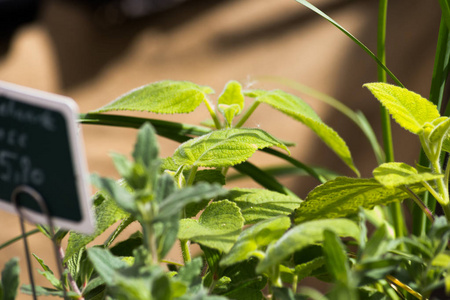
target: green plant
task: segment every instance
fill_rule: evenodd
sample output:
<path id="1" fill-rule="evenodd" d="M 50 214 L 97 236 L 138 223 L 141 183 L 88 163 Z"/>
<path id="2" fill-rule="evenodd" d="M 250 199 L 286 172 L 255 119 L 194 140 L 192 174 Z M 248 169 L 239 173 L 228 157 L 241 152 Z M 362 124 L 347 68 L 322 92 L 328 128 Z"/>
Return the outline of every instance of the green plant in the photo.
<path id="1" fill-rule="evenodd" d="M 41 259 L 35 256 L 53 288 L 37 288 L 38 295 L 62 296 L 64 287 L 69 297 L 76 299 L 383 299 L 431 299 L 438 290 L 450 293 L 450 253 L 448 246 L 450 231 L 450 208 L 448 186 L 450 167 L 447 159 L 443 159 L 450 151 L 448 111 L 440 113 L 444 86 L 448 73 L 449 50 L 450 6 L 446 0 L 439 1 L 443 12 L 430 101 L 406 89 L 385 65 L 384 52 L 387 0 L 380 0 L 378 50 L 377 56 L 335 21 L 307 1 L 297 0 L 336 26 L 366 51 L 379 66 L 379 82 L 364 85 L 382 103 L 383 149 L 379 145 L 371 128 L 364 116 L 330 97 L 285 80 L 281 81 L 329 103 L 355 122 L 371 143 L 379 166 L 373 170 L 373 178 L 361 178 L 344 141 L 299 97 L 279 90 L 244 90 L 238 82 L 230 81 L 218 97 L 216 107 L 211 100 L 212 88 L 188 82 L 162 81 L 137 88 L 94 112 L 80 115 L 80 123 L 139 128 L 131 162 L 126 156 L 115 154 L 111 156 L 121 178 L 116 180 L 93 174 L 92 181 L 100 190 L 93 198 L 97 225 L 95 233 L 89 236 L 70 232 L 64 258 L 65 270 L 62 283 Z M 288 155 L 290 143 L 281 141 L 261 129 L 243 127 L 249 116 L 262 104 L 266 104 L 309 127 L 356 174 L 354 178 L 340 176 L 332 171 L 307 165 Z M 288 164 L 275 170 L 279 173 L 297 172 L 316 178 L 319 184 L 302 200 L 275 179 L 273 169 L 264 170 L 247 161 L 258 149 L 285 160 Z M 418 165 L 412 166 L 394 161 L 389 113 L 400 126 L 418 136 L 423 153 Z M 112 111 L 142 111 L 171 114 L 192 112 L 203 103 L 212 117 L 201 126 L 150 119 L 108 114 Z M 229 168 L 233 168 L 260 184 L 264 189 L 233 188 Z M 182 143 L 170 157 L 160 158 L 156 134 Z M 329 290 L 320 292 L 303 286 L 302 282 L 307 276 L 331 283 Z M 413 229 L 408 230 L 399 204 L 406 199 L 412 199 Z M 115 239 L 133 222 L 139 222 L 141 229 L 118 243 Z M 184 263 L 169 261 L 165 258 L 169 250 L 180 245 Z M 194 258 L 190 251 L 190 243 L 199 243 L 202 253 Z M 102 242 L 98 237 L 111 226 L 115 226 L 111 234 Z M 445 216 L 436 216 L 433 198 L 442 208 Z M 388 74 L 397 85 L 386 84 Z M 59 231 L 57 240 L 64 238 L 67 232 Z M 26 286 L 21 290 L 30 293 L 30 288 Z M 97 246 L 87 247 L 94 240 Z"/>

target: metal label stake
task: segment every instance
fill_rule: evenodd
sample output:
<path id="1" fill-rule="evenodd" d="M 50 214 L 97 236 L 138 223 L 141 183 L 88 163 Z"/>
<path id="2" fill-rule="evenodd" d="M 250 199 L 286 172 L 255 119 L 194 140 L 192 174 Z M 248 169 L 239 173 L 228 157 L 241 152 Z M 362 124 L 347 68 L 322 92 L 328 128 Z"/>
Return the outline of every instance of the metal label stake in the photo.
<path id="1" fill-rule="evenodd" d="M 54 253 L 60 278 L 64 299 L 68 299 L 63 277 L 62 260 L 60 256 L 59 248 L 55 240 L 55 233 L 52 219 L 47 206 L 41 194 L 31 187 L 25 185 L 21 185 L 14 189 L 11 196 L 11 200 L 19 216 L 21 229 L 23 238 L 27 264 L 29 278 L 34 300 L 38 299 L 37 298 L 31 261 L 29 253 L 29 247 L 26 235 L 24 222 L 26 218 L 22 211 L 19 196 L 21 194 L 28 194 L 39 206 L 42 213 L 46 218 L 47 224 L 49 228 L 54 249 Z"/>

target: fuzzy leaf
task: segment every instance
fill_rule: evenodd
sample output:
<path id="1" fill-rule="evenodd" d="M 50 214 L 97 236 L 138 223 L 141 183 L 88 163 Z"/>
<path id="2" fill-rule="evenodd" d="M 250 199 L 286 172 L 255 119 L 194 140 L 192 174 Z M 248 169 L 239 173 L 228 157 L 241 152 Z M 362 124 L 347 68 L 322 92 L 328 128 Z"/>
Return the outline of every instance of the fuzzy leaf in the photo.
<path id="1" fill-rule="evenodd" d="M 327 229 L 323 232 L 324 236 L 323 249 L 324 252 L 325 262 L 328 270 L 337 282 L 342 283 L 348 286 L 351 280 L 351 274 L 349 268 L 346 252 L 344 247 L 341 241 L 334 231 L 333 231 Z"/>
<path id="2" fill-rule="evenodd" d="M 290 226 L 291 224 L 289 217 L 279 217 L 260 222 L 245 230 L 240 234 L 236 242 L 228 254 L 224 257 L 220 263 L 223 266 L 228 266 L 247 259 L 254 255 L 256 251 L 261 250 L 269 244 L 274 242 L 281 237 Z"/>
<path id="3" fill-rule="evenodd" d="M 309 193 L 305 200 L 295 212 L 295 223 L 300 223 L 306 221 L 315 219 L 336 218 L 347 216 L 358 212 L 359 207 L 370 209 L 377 205 L 385 205 L 397 201 L 401 201 L 409 197 L 407 193 L 399 189 L 388 189 L 383 185 L 374 179 L 367 179 L 355 178 L 339 177 L 319 186 Z M 419 185 L 409 187 L 416 193 L 424 192 L 425 188 Z"/>
<path id="4" fill-rule="evenodd" d="M 277 265 L 294 253 L 310 245 L 322 242 L 324 238 L 323 234 L 326 229 L 334 232 L 339 236 L 351 237 L 357 240 L 359 239 L 359 228 L 357 224 L 347 219 L 327 219 L 325 220 L 318 220 L 306 222 L 296 226 L 288 231 L 275 243 L 269 246 L 267 249 L 265 258 L 258 264 L 256 271 L 260 273 L 273 266 Z"/>
<path id="5" fill-rule="evenodd" d="M 344 140 L 331 128 L 326 125 L 309 105 L 299 98 L 295 96 L 279 90 L 278 90 L 258 94 L 257 101 L 267 104 L 302 123 L 307 126 L 317 134 L 325 144 L 337 154 L 355 173 L 359 175 L 358 171 L 354 165 L 350 152 Z"/>
<path id="6" fill-rule="evenodd" d="M 19 264 L 19 258 L 15 257 L 7 261 L 1 273 L 1 280 L 0 285 L 2 288 L 2 294 L 0 294 L 2 300 L 14 300 L 16 297 L 19 284 L 19 271 L 20 273 Z"/>
<path id="7" fill-rule="evenodd" d="M 145 123 L 138 131 L 137 139 L 132 156 L 133 155 L 135 162 L 140 163 L 149 168 L 155 167 L 155 164 L 157 164 L 158 160 L 159 149 L 155 131 L 150 123 Z"/>
<path id="8" fill-rule="evenodd" d="M 191 112 L 205 100 L 207 94 L 214 93 L 211 88 L 197 85 L 191 82 L 185 81 L 173 81 L 167 80 L 146 85 L 133 90 L 121 96 L 117 99 L 96 111 L 97 112 L 104 112 L 121 110 L 122 111 L 144 111 L 167 114 L 183 113 L 187 113 Z"/>
<path id="9" fill-rule="evenodd" d="M 62 288 L 60 280 L 56 277 L 51 269 L 47 266 L 43 260 L 36 255 L 34 254 L 32 254 L 38 262 L 43 269 L 43 271 L 39 270 L 37 271 L 46 278 L 55 288 L 60 289 Z"/>
<path id="10" fill-rule="evenodd" d="M 224 167 L 236 165 L 246 160 L 254 154 L 258 149 L 275 146 L 282 148 L 289 152 L 284 144 L 264 131 L 259 129 L 254 129 L 234 128 L 215 131 L 210 133 L 190 140 L 180 145 L 176 150 L 172 158 L 176 164 L 180 165 L 210 167 Z"/>
<path id="11" fill-rule="evenodd" d="M 71 257 L 93 240 L 100 235 L 116 222 L 123 219 L 127 218 L 129 215 L 129 213 L 125 212 L 115 204 L 115 203 L 111 198 L 107 197 L 100 193 L 98 193 L 94 196 L 97 198 L 102 197 L 103 201 L 98 205 L 95 208 L 96 227 L 95 232 L 91 235 L 86 235 L 74 232 L 71 231 L 64 259 L 65 263 Z"/>
<path id="12" fill-rule="evenodd" d="M 244 106 L 244 96 L 242 92 L 242 87 L 240 83 L 236 81 L 229 81 L 226 85 L 225 89 L 219 97 L 218 100 L 218 104 L 233 105 L 235 104 L 239 106 L 240 110 L 242 110 Z"/>
<path id="13" fill-rule="evenodd" d="M 263 220 L 278 216 L 291 214 L 300 204 L 302 200 L 291 195 L 287 195 L 267 190 L 259 189 L 246 189 L 237 188 L 230 190 L 228 194 L 223 197 L 236 203 L 241 210 L 241 212 L 245 220 L 245 224 L 253 224 Z"/>
<path id="14" fill-rule="evenodd" d="M 417 134 L 421 133 L 424 125 L 428 122 L 431 122 L 435 119 L 440 117 L 439 112 L 434 104 L 421 96 L 404 88 L 384 83 L 370 83 L 365 85 L 389 112 L 399 125 L 411 132 Z"/>
<path id="15" fill-rule="evenodd" d="M 383 185 L 388 188 L 391 188 L 418 183 L 425 181 L 429 181 L 443 177 L 444 176 L 439 174 L 425 173 L 420 173 L 413 167 L 403 163 L 391 162 L 393 163 L 385 163 L 374 169 L 373 174 L 374 178 Z"/>
<path id="16" fill-rule="evenodd" d="M 224 199 L 223 201 L 213 202 L 207 207 L 198 220 L 190 219 L 182 219 L 180 222 L 180 229 L 177 237 L 182 240 L 190 240 L 214 249 L 217 249 L 224 252 L 228 252 L 236 241 L 244 224 L 244 220 L 238 207 L 233 203 Z"/>

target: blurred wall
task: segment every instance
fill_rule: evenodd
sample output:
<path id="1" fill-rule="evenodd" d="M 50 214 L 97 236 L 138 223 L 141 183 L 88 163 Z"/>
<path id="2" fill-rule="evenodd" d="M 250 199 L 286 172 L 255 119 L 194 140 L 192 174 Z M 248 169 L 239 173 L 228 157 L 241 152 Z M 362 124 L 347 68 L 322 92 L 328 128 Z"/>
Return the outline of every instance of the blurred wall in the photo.
<path id="1" fill-rule="evenodd" d="M 268 81 L 255 83 L 255 78 L 266 75 L 280 76 L 300 82 L 339 99 L 352 108 L 363 112 L 379 132 L 378 105 L 362 84 L 376 80 L 376 65 L 365 53 L 334 27 L 293 0 L 243 0 L 239 1 L 191 0 L 171 10 L 133 20 L 125 19 L 107 9 L 97 10 L 90 6 L 68 1 L 44 1 L 37 20 L 18 29 L 11 38 L 0 41 L 0 79 L 27 86 L 69 96 L 76 100 L 83 113 L 106 104 L 125 92 L 144 84 L 165 79 L 186 80 L 213 87 L 218 95 L 227 81 L 232 79 L 239 80 L 245 85 L 271 89 L 285 87 Z M 406 87 L 428 97 L 440 14 L 437 1 L 397 0 L 389 3 L 387 46 L 387 64 Z M 304 126 L 262 105 L 248 122 L 248 126 L 257 126 L 284 140 L 294 141 L 298 146 L 292 150 L 292 155 L 299 160 L 316 165 L 323 165 L 348 175 L 353 174 Z M 112 151 L 129 154 L 135 139 L 135 130 L 103 127 L 82 126 L 90 171 L 112 176 L 116 176 L 108 154 Z M 312 2 L 325 11 L 372 49 L 376 50 L 377 1 L 357 0 L 321 0 Z M 308 97 L 304 97 L 316 110 L 325 122 L 333 127 L 346 141 L 363 176 L 369 176 L 376 163 L 368 142 L 354 125 L 337 112 Z M 418 144 L 414 137 L 393 124 L 397 160 L 413 163 L 418 153 Z M 1 227 L 0 244 L 19 234 L 18 217 L 0 212 Z M 22 282 L 27 282 L 22 244 L 16 244 L 0 251 L 0 268 L 12 256 L 21 255 Z M 294 177 L 281 180 L 303 197 L 316 183 L 311 179 Z M 143 115 L 197 124 L 207 117 L 207 111 L 203 107 L 193 114 L 179 116 Z M 30 240 L 33 252 L 52 263 L 50 244 L 35 235 Z M 258 153 L 253 160 L 268 165 L 282 163 L 277 159 Z M 177 144 L 161 139 L 162 156 L 170 156 Z M 240 185 L 249 186 L 251 181 L 243 181 Z"/>

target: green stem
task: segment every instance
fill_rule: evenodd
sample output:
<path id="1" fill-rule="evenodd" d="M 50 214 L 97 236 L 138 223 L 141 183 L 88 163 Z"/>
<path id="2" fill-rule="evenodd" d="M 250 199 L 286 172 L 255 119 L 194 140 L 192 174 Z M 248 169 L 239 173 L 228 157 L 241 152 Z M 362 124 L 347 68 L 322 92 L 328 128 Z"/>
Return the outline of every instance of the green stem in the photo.
<path id="1" fill-rule="evenodd" d="M 189 175 L 186 185 L 188 186 L 192 186 L 194 182 L 195 178 L 198 168 L 198 166 L 193 166 L 189 174 Z"/>
<path id="2" fill-rule="evenodd" d="M 278 287 L 282 287 L 282 282 L 280 276 L 280 266 L 277 264 L 273 267 L 272 272 L 272 285 Z"/>
<path id="3" fill-rule="evenodd" d="M 386 54 L 385 47 L 387 15 L 388 0 L 380 0 L 379 3 L 378 20 L 377 43 L 377 58 L 381 61 L 382 65 L 386 65 Z M 382 106 L 380 106 L 381 119 L 383 143 L 386 162 L 394 162 L 394 151 L 390 116 L 387 110 Z M 388 210 L 390 218 L 392 221 L 395 232 L 397 237 L 400 237 L 404 235 L 404 231 L 405 225 L 402 211 L 400 203 L 397 202 L 390 205 Z M 378 82 L 387 82 L 386 69 L 379 64 L 377 67 L 378 75 Z"/>
<path id="4" fill-rule="evenodd" d="M 180 240 L 180 244 L 183 260 L 185 264 L 191 261 L 191 256 L 189 246 L 189 241 L 187 240 Z"/>
<path id="5" fill-rule="evenodd" d="M 438 108 L 438 110 L 441 110 L 446 81 L 449 71 L 450 47 L 450 32 L 445 24 L 444 18 L 441 18 L 437 45 L 436 50 L 434 66 L 429 98 Z M 427 224 L 427 220 L 425 216 L 419 208 L 415 206 L 412 211 L 413 227 L 413 234 L 420 236 L 425 234 L 426 230 L 430 223 Z M 433 211 L 436 205 L 436 199 L 426 192 L 422 198 L 425 205 Z M 429 166 L 430 163 L 423 149 L 422 148 L 420 155 L 419 164 L 425 166 Z M 448 116 L 450 111 L 446 111 L 444 114 Z"/>
<path id="6" fill-rule="evenodd" d="M 158 264 L 158 258 L 157 251 L 156 242 L 153 230 L 153 226 L 152 226 L 151 222 L 145 221 L 143 223 L 142 221 L 142 226 L 144 233 L 144 241 L 147 248 L 151 257 L 151 261 L 154 265 Z"/>
<path id="7" fill-rule="evenodd" d="M 0 250 L 14 243 L 23 239 L 24 238 L 39 232 L 41 231 L 38 229 L 34 229 L 30 231 L 29 231 L 22 235 L 20 235 L 0 245 Z"/>
<path id="8" fill-rule="evenodd" d="M 214 122 L 216 129 L 221 129 L 222 127 L 218 118 L 216 114 L 214 109 L 210 103 L 206 98 L 204 101 L 204 102 Z"/>
<path id="9" fill-rule="evenodd" d="M 255 101 L 251 106 L 245 113 L 238 122 L 235 126 L 235 128 L 239 128 L 243 126 L 244 124 L 253 113 L 259 105 L 260 103 L 259 101 Z"/>
<path id="10" fill-rule="evenodd" d="M 404 191 L 408 193 L 417 205 L 419 206 L 423 213 L 425 213 L 425 214 L 431 222 L 434 222 L 434 217 L 432 213 L 421 200 L 412 190 L 405 186 L 403 189 Z"/>

